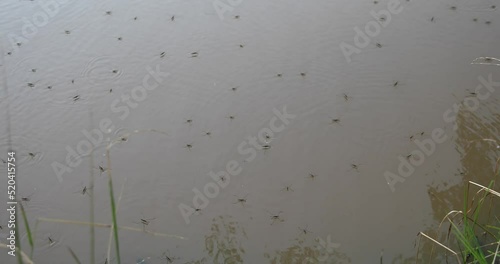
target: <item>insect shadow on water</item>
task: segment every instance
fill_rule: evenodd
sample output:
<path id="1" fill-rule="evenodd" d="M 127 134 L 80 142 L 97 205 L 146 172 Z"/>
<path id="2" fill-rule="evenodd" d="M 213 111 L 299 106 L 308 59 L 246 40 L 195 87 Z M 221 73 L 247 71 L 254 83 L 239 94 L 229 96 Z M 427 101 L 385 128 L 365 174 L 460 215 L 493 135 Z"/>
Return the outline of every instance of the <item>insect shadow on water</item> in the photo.
<path id="1" fill-rule="evenodd" d="M 282 211 L 280 211 L 276 214 L 270 212 L 266 210 L 270 215 L 271 221 L 272 219 L 271 225 L 272 225 L 277 222 L 284 222 L 284 220 L 285 219 L 281 218 L 281 215 Z"/>
<path id="2" fill-rule="evenodd" d="M 198 51 L 194 51 L 196 52 L 191 52 L 191 58 L 195 58 L 198 57 L 199 54 Z"/>
<path id="3" fill-rule="evenodd" d="M 73 102 L 75 102 L 81 99 L 80 96 L 81 95 L 77 95 L 72 97 Z"/>
<path id="4" fill-rule="evenodd" d="M 164 252 L 163 252 L 161 257 L 160 258 L 161 260 L 165 260 L 168 264 L 172 263 L 176 260 L 177 260 L 181 259 L 178 257 L 172 256 L 170 252 L 168 250 Z"/>
<path id="5" fill-rule="evenodd" d="M 167 52 L 161 52 L 160 54 L 160 58 L 161 58 L 165 57 L 166 53 Z"/>
<path id="6" fill-rule="evenodd" d="M 242 198 L 241 198 L 236 195 L 233 195 L 238 199 L 232 204 L 235 204 L 240 203 L 244 208 L 246 201 L 247 203 L 247 200 L 248 194 L 246 195 Z"/>

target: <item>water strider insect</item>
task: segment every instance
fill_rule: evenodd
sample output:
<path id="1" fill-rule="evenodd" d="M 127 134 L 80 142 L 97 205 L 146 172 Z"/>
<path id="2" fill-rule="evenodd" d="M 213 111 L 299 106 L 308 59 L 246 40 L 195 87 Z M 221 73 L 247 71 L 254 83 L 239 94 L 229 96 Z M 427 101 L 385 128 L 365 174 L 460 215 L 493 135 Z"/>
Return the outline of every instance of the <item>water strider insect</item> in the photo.
<path id="1" fill-rule="evenodd" d="M 148 226 L 151 222 L 153 220 L 157 218 L 144 219 L 146 218 L 142 218 L 141 217 L 140 222 L 133 222 L 137 224 L 142 224 L 143 226 L 144 231 L 147 225 Z"/>
<path id="2" fill-rule="evenodd" d="M 275 76 L 280 77 L 284 76 L 283 75 L 282 73 L 279 73 Z"/>
<path id="3" fill-rule="evenodd" d="M 473 18 L 473 21 L 476 22 L 479 20 L 477 18 Z"/>
<path id="4" fill-rule="evenodd" d="M 52 86 L 48 85 L 50 86 L 47 86 L 47 89 L 52 89 Z"/>
<path id="5" fill-rule="evenodd" d="M 71 83 L 74 84 L 75 82 L 74 78 L 73 80 L 72 78 Z"/>
<path id="6" fill-rule="evenodd" d="M 307 233 L 313 233 L 307 229 L 307 225 L 306 228 L 304 228 L 298 227 L 298 228 L 301 232 L 302 233 L 305 235 L 309 234 Z"/>
<path id="7" fill-rule="evenodd" d="M 117 40 L 120 41 L 122 40 L 122 37 L 117 37 Z"/>
<path id="8" fill-rule="evenodd" d="M 73 101 L 75 102 L 80 99 L 80 96 L 78 95 L 74 96 L 73 97 Z"/>
<path id="9" fill-rule="evenodd" d="M 224 183 L 226 181 L 226 177 L 222 175 L 223 176 L 219 176 L 219 179 L 222 180 L 220 181 Z"/>
<path id="10" fill-rule="evenodd" d="M 264 136 L 266 143 L 269 143 L 271 139 L 271 136 L 267 133 L 266 132 Z"/>
<path id="11" fill-rule="evenodd" d="M 491 7 L 492 9 L 496 9 L 496 5 L 492 5 Z"/>
<path id="12" fill-rule="evenodd" d="M 374 4 L 378 4 L 378 1 L 373 1 Z"/>
<path id="13" fill-rule="evenodd" d="M 384 16 L 383 16 L 379 18 L 379 21 L 383 21 L 382 22 L 386 21 L 386 17 Z"/>
<path id="14" fill-rule="evenodd" d="M 285 222 L 284 221 L 280 216 L 282 212 L 281 210 L 280 212 L 277 213 L 279 214 L 275 214 L 268 212 L 270 215 L 271 220 L 273 220 L 271 224 L 272 225 L 277 221 L 281 222 Z"/>
<path id="15" fill-rule="evenodd" d="M 65 34 L 71 34 L 71 31 L 69 30 L 65 30 Z"/>
<path id="16" fill-rule="evenodd" d="M 173 261 L 180 259 L 177 257 L 172 257 L 168 255 L 170 255 L 170 251 L 167 256 L 168 249 L 167 252 L 163 252 L 162 256 L 159 258 L 167 261 L 167 263 L 173 263 Z"/>
<path id="17" fill-rule="evenodd" d="M 194 123 L 193 122 L 193 120 L 191 119 L 187 119 L 185 122 L 185 123 L 190 124 Z"/>
<path id="18" fill-rule="evenodd" d="M 112 70 L 112 73 L 116 73 L 114 74 L 118 73 L 118 70 L 114 69 L 116 70 Z"/>
<path id="19" fill-rule="evenodd" d="M 490 25 L 491 23 L 491 21 L 487 20 L 489 21 L 485 21 L 485 24 Z"/>
<path id="20" fill-rule="evenodd" d="M 191 144 L 187 144 L 183 147 L 186 148 L 189 150 L 194 146 Z"/>
<path id="21" fill-rule="evenodd" d="M 241 198 L 235 195 L 234 195 L 237 199 L 237 201 L 232 204 L 240 203 L 243 207 L 245 205 L 243 204 L 247 202 L 246 196 L 247 197 L 248 195 L 248 193 L 245 197 Z"/>
<path id="22" fill-rule="evenodd" d="M 308 173 L 310 174 L 306 177 L 312 180 L 314 180 L 317 176 L 317 175 L 310 173 Z"/>
<path id="23" fill-rule="evenodd" d="M 106 15 L 112 15 L 112 11 L 106 11 Z"/>
<path id="24" fill-rule="evenodd" d="M 430 20 L 432 23 L 434 21 L 434 17 L 433 16 Z"/>
<path id="25" fill-rule="evenodd" d="M 7 55 L 12 55 L 12 52 L 7 52 Z"/>
<path id="26" fill-rule="evenodd" d="M 28 156 L 33 159 L 40 153 L 38 152 L 28 152 Z"/>
<path id="27" fill-rule="evenodd" d="M 330 123 L 331 124 L 336 124 L 340 123 L 340 119 L 338 118 L 331 118 Z"/>
<path id="28" fill-rule="evenodd" d="M 163 58 L 166 54 L 166 52 L 161 52 L 160 54 L 160 58 Z"/>
<path id="29" fill-rule="evenodd" d="M 348 101 L 350 97 L 345 93 L 343 93 L 343 98 L 344 96 L 345 101 Z"/>
<path id="30" fill-rule="evenodd" d="M 263 145 L 260 147 L 264 150 L 267 150 L 271 148 L 271 145 L 267 144 Z"/>
<path id="31" fill-rule="evenodd" d="M 350 167 L 351 165 L 351 169 L 353 169 L 359 172 L 358 168 L 359 170 L 359 164 L 351 164 Z"/>
<path id="32" fill-rule="evenodd" d="M 134 16 L 134 20 L 137 20 L 138 19 L 137 15 L 135 18 Z"/>
<path id="33" fill-rule="evenodd" d="M 233 91 L 235 91 L 239 88 L 237 87 L 232 87 L 231 90 Z"/>
<path id="34" fill-rule="evenodd" d="M 235 118 L 235 116 L 233 115 L 228 116 L 226 117 L 230 119 L 230 120 L 234 120 Z"/>
<path id="35" fill-rule="evenodd" d="M 395 83 L 394 81 L 393 87 L 394 87 L 398 86 L 399 82 L 400 81 L 396 81 Z"/>
<path id="36" fill-rule="evenodd" d="M 35 68 L 30 70 L 33 72 L 34 73 L 38 70 Z"/>
<path id="37" fill-rule="evenodd" d="M 199 53 L 196 51 L 197 52 L 192 52 L 191 54 L 191 58 L 193 58 L 198 57 Z"/>
<path id="38" fill-rule="evenodd" d="M 239 15 L 235 15 L 234 18 L 235 19 L 239 19 L 241 17 Z"/>
<path id="39" fill-rule="evenodd" d="M 23 44 L 19 42 L 18 42 L 15 44 L 19 47 Z"/>
<path id="40" fill-rule="evenodd" d="M 294 190 L 290 187 L 293 185 L 288 185 L 286 186 L 280 190 L 283 191 L 288 191 L 286 192 L 290 191 L 293 192 Z"/>
<path id="41" fill-rule="evenodd" d="M 31 201 L 31 196 L 35 193 L 29 194 L 31 195 L 24 197 L 23 195 L 21 198 L 21 202 L 25 202 L 26 203 L 30 201 Z"/>
<path id="42" fill-rule="evenodd" d="M 455 6 L 451 6 L 450 9 L 452 10 L 456 10 L 458 8 Z"/>
<path id="43" fill-rule="evenodd" d="M 111 88 L 109 91 L 109 93 L 112 93 L 113 89 Z"/>
<path id="44" fill-rule="evenodd" d="M 303 78 L 304 76 L 305 78 L 306 74 L 305 72 L 301 72 L 300 74 Z"/>
<path id="45" fill-rule="evenodd" d="M 49 246 L 52 246 L 55 242 L 54 238 L 53 240 L 49 235 L 47 238 L 47 239 L 49 242 Z"/>
<path id="46" fill-rule="evenodd" d="M 379 49 L 380 48 L 382 47 L 382 44 L 377 42 L 376 45 Z"/>
<path id="47" fill-rule="evenodd" d="M 175 16 L 172 16 L 171 19 L 171 21 L 174 21 L 175 20 Z"/>
<path id="48" fill-rule="evenodd" d="M 104 166 L 98 166 L 99 172 L 100 172 L 100 176 L 102 176 L 102 173 L 106 172 L 108 169 L 103 167 Z"/>
<path id="49" fill-rule="evenodd" d="M 244 48 L 244 45 L 242 44 L 239 45 L 240 48 Z"/>
<path id="50" fill-rule="evenodd" d="M 36 85 L 34 83 L 29 82 L 27 83 L 28 87 L 34 88 L 33 87 Z"/>
<path id="51" fill-rule="evenodd" d="M 82 190 L 81 191 L 77 191 L 77 193 L 81 193 L 83 195 L 88 195 L 88 194 L 87 190 L 88 192 L 87 186 L 84 186 Z"/>

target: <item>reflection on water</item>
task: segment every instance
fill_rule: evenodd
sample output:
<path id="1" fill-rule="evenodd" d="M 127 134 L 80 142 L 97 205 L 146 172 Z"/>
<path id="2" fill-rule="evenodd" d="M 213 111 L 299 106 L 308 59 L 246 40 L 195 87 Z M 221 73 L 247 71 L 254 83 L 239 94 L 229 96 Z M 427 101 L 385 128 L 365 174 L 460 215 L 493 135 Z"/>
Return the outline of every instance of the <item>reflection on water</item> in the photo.
<path id="1" fill-rule="evenodd" d="M 500 115 L 498 109 L 498 101 L 483 103 L 478 110 L 474 112 L 462 110 L 457 114 L 457 137 L 455 141 L 456 147 L 461 156 L 460 161 L 461 167 L 456 169 L 454 175 L 458 180 L 458 184 L 451 185 L 447 182 L 436 183 L 429 187 L 428 192 L 433 211 L 434 220 L 438 223 L 444 222 L 443 226 L 438 232 L 437 225 L 422 231 L 458 252 L 460 252 L 455 239 L 450 233 L 451 227 L 447 221 L 443 221 L 444 217 L 453 210 L 464 210 L 464 191 L 468 190 L 468 201 L 469 207 L 476 205 L 484 193 L 477 193 L 479 188 L 468 185 L 469 180 L 491 188 L 498 191 L 500 186 L 498 182 L 499 178 L 497 167 L 500 144 Z M 421 239 L 419 259 L 433 263 L 442 263 L 446 260 L 455 262 L 455 257 L 442 248 L 426 239 Z M 484 225 L 493 224 L 498 225 L 498 217 L 500 213 L 500 205 L 498 197 L 489 195 L 480 212 L 478 223 Z M 486 245 L 496 241 L 483 230 L 479 230 L 477 234 L 484 234 L 477 237 L 480 245 Z M 495 250 L 495 245 L 484 248 L 485 252 Z M 494 179 L 496 184 L 489 185 Z M 404 260 L 409 262 L 413 258 Z"/>
<path id="2" fill-rule="evenodd" d="M 307 237 L 301 234 L 298 238 L 293 239 L 292 245 L 282 250 L 277 250 L 272 253 L 265 253 L 264 256 L 273 264 L 304 264 L 327 263 L 351 263 L 351 259 L 346 254 L 320 243 L 318 238 L 313 242 Z M 309 245 L 312 243 L 316 245 L 313 246 Z M 326 243 L 330 243 L 330 241 L 326 241 Z"/>
<path id="3" fill-rule="evenodd" d="M 242 244 L 248 239 L 245 230 L 235 221 L 230 216 L 226 217 L 220 216 L 217 218 L 213 219 L 211 227 L 211 234 L 205 236 L 205 248 L 214 263 L 243 263 L 243 255 L 245 254 L 245 250 Z"/>

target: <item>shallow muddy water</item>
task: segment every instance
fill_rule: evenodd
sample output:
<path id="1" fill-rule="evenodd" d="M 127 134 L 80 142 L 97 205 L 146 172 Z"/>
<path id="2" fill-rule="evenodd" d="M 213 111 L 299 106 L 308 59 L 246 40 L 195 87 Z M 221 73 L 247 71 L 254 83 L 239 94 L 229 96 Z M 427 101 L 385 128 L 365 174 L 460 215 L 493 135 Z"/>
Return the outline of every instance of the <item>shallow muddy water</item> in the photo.
<path id="1" fill-rule="evenodd" d="M 122 263 L 379 263 L 382 251 L 384 263 L 406 263 L 416 258 L 416 233 L 433 230 L 448 211 L 461 208 L 464 184 L 471 179 L 487 186 L 492 177 L 500 145 L 500 84 L 475 92 L 486 81 L 500 82 L 499 61 L 481 59 L 471 64 L 478 57 L 500 58 L 499 16 L 495 1 L 401 1 L 398 11 L 380 20 L 379 32 L 367 37 L 370 43 L 363 47 L 356 45 L 356 27 L 364 31 L 366 23 L 377 23 L 371 12 L 387 11 L 390 1 L 234 1 L 218 10 L 212 1 L 73 1 L 9 0 L 0 2 L 2 40 L 0 106 L 0 150 L 5 161 L 10 145 L 17 154 L 17 196 L 30 199 L 23 203 L 33 231 L 37 218 L 61 219 L 68 222 L 39 221 L 35 233 L 34 263 L 74 263 L 66 247 L 70 247 L 83 263 L 91 263 L 89 227 L 73 221 L 90 222 L 90 203 L 93 198 L 96 223 L 111 224 L 108 177 L 112 175 L 119 227 L 119 238 Z M 96 226 L 94 263 L 106 263 L 110 228 Z M 398 174 L 398 166 L 409 161 L 420 164 L 400 182 L 389 184 L 386 175 Z M 438 129 L 442 140 L 418 160 L 419 142 L 430 142 Z M 8 215 L 6 202 L 0 205 L 0 235 L 6 243 Z M 7 201 L 7 170 L 2 161 L 0 198 Z M 30 251 L 23 222 L 19 220 L 23 250 Z M 0 263 L 17 263 L 2 248 Z M 349 56 L 344 55 L 346 43 L 355 51 Z M 116 263 L 114 245 L 108 263 Z M 105 146 L 116 142 L 110 150 L 109 165 Z M 491 211 L 499 216 L 498 206 Z M 89 145 L 96 148 L 88 155 Z M 454 104 L 463 106 L 455 112 Z"/>

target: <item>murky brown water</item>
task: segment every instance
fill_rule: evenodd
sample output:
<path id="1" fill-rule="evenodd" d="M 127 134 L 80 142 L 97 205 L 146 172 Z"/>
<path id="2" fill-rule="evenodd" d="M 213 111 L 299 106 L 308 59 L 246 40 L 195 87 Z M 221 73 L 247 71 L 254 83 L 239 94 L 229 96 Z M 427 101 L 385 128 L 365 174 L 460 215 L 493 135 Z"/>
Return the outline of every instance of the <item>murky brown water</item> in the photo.
<path id="1" fill-rule="evenodd" d="M 139 229 L 119 231 L 122 263 L 200 263 L 319 263 L 379 263 L 382 249 L 384 263 L 405 263 L 415 259 L 415 242 L 418 231 L 432 232 L 448 211 L 462 208 L 463 188 L 469 179 L 488 185 L 498 157 L 500 118 L 498 85 L 474 112 L 463 108 L 456 115 L 457 129 L 442 116 L 456 104 L 481 96 L 472 94 L 482 78 L 500 82 L 499 66 L 470 64 L 477 57 L 499 57 L 498 10 L 494 1 L 402 1 L 402 8 L 374 38 L 347 62 L 339 45 L 344 42 L 354 45 L 355 29 L 375 19 L 369 13 L 387 8 L 388 1 L 317 1 L 313 3 L 296 1 L 242 1 L 220 19 L 211 1 L 62 1 L 45 24 L 26 37 L 25 25 L 45 12 L 40 1 L 7 1 L 0 3 L 3 42 L 1 66 L 1 151 L 6 154 L 10 141 L 18 156 L 18 195 L 31 197 L 25 206 L 32 228 L 39 217 L 89 222 L 89 195 L 81 192 L 90 186 L 89 174 L 95 175 L 93 198 L 95 202 L 95 222 L 108 224 L 111 220 L 105 146 L 114 139 L 136 130 L 153 130 L 167 133 L 143 132 L 131 135 L 110 150 L 115 197 L 123 190 L 118 211 L 119 226 Z M 88 226 L 64 223 L 40 222 L 36 230 L 34 258 L 36 263 L 72 263 L 68 245 L 84 263 L 90 263 Z M 415 142 L 432 138 L 432 131 L 441 127 L 447 136 L 411 175 L 395 185 L 394 193 L 383 174 L 387 171 L 397 173 L 400 159 L 419 149 Z M 93 155 L 84 156 L 80 164 L 72 159 L 67 162 L 68 148 L 85 150 L 86 132 L 105 126 L 104 135 Z M 210 175 L 237 164 L 237 174 L 216 179 L 223 188 L 203 206 L 193 205 L 194 188 L 203 192 L 206 185 L 210 193 L 216 181 Z M 104 263 L 108 248 L 109 228 L 96 228 L 96 263 Z M 284 108 L 294 118 L 273 123 L 284 129 L 264 131 Z M 6 237 L 6 204 L 0 204 L 1 239 Z M 145 82 L 154 87 L 143 94 L 134 89 Z M 15 263 L 14 259 L 2 251 L 1 263 Z M 256 149 L 246 140 L 261 136 Z M 144 227 L 158 236 L 142 232 L 141 218 L 148 221 Z M 178 206 L 193 212 L 186 220 Z M 0 188 L 0 197 L 7 197 L 7 188 Z M 22 236 L 24 250 L 28 248 L 27 236 Z M 500 209 L 494 206 L 491 214 L 499 216 Z M 66 171 L 56 174 L 53 166 Z M 111 263 L 116 263 L 113 249 Z M 24 37 L 19 42 L 13 36 Z"/>

